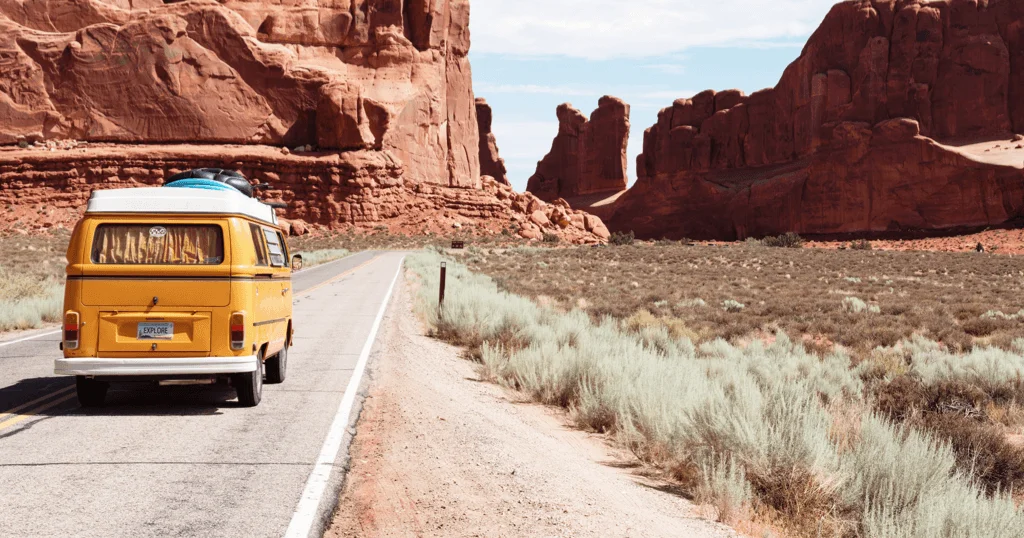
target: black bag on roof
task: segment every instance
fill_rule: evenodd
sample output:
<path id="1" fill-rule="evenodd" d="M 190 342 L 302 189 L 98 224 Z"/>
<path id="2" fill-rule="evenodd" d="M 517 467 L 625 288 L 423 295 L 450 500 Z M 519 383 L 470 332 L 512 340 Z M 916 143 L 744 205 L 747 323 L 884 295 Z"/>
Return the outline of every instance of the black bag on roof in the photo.
<path id="1" fill-rule="evenodd" d="M 248 197 L 254 197 L 254 187 L 242 174 L 236 171 L 217 168 L 202 168 L 200 169 L 195 169 L 173 175 L 167 179 L 165 185 L 169 185 L 178 181 L 190 179 L 205 179 L 220 182 L 232 187 Z"/>

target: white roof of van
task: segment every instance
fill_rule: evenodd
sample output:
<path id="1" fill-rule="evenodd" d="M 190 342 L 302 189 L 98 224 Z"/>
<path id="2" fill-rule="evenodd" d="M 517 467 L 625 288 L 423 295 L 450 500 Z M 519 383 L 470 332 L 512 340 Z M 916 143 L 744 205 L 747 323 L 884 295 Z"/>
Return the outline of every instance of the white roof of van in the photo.
<path id="1" fill-rule="evenodd" d="M 96 190 L 92 194 L 88 203 L 86 213 L 122 213 L 145 214 L 177 213 L 184 214 L 233 214 L 244 215 L 276 226 L 278 222 L 275 210 L 266 204 L 237 192 L 184 188 L 130 188 L 125 189 Z"/>

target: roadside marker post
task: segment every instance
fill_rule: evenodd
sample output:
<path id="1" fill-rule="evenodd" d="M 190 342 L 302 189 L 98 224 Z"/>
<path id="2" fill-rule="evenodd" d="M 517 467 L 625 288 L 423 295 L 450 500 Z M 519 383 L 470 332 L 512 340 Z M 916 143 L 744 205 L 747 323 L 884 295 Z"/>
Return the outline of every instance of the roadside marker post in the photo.
<path id="1" fill-rule="evenodd" d="M 438 309 L 439 317 L 441 314 L 445 297 L 446 277 L 446 262 L 441 262 L 440 273 L 439 303 Z"/>

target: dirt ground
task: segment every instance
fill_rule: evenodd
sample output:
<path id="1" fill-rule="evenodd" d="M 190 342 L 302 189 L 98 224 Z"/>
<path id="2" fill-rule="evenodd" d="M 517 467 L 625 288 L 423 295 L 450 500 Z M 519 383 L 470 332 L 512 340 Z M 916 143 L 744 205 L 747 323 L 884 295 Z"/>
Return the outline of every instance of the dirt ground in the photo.
<path id="1" fill-rule="evenodd" d="M 599 437 L 571 429 L 558 412 L 534 404 L 520 403 L 510 391 L 480 381 L 472 363 L 459 357 L 461 350 L 424 336 L 424 327 L 412 313 L 408 286 L 402 286 L 382 334 L 384 353 L 372 367 L 370 390 L 351 451 L 351 469 L 328 537 L 456 536 L 699 537 L 734 536 L 733 530 L 698 517 L 699 508 L 672 492 L 671 485 L 642 476 L 629 455 L 615 451 Z"/>

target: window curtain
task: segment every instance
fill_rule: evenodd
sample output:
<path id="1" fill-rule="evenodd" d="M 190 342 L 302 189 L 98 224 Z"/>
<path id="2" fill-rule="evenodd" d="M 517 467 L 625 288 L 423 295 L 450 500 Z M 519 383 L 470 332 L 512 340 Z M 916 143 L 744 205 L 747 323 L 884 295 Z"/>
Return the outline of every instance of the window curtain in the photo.
<path id="1" fill-rule="evenodd" d="M 224 250 L 221 228 L 217 226 L 104 225 L 98 227 L 94 237 L 92 259 L 94 263 L 104 264 L 171 265 L 217 265 L 224 261 Z"/>

